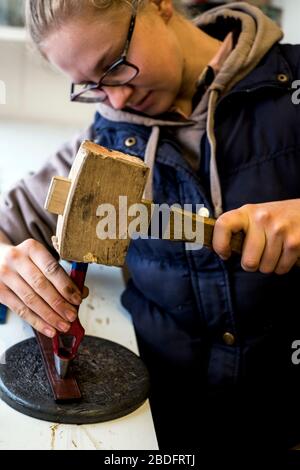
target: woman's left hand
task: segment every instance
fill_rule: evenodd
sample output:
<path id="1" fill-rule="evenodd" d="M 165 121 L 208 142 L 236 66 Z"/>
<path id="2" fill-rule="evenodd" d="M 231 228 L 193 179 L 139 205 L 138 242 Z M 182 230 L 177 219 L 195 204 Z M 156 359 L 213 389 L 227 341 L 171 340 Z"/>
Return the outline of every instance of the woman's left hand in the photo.
<path id="1" fill-rule="evenodd" d="M 226 212 L 217 219 L 214 230 L 213 239 L 213 250 L 223 259 L 228 259 L 231 254 L 230 242 L 232 234 L 242 231 L 245 233 L 245 239 L 243 245 L 241 264 L 245 271 L 253 272 L 258 270 L 263 273 L 269 273 L 274 272 L 278 274 L 285 274 L 290 270 L 300 256 L 300 199 L 289 200 L 257 204 L 247 204 L 238 209 Z"/>

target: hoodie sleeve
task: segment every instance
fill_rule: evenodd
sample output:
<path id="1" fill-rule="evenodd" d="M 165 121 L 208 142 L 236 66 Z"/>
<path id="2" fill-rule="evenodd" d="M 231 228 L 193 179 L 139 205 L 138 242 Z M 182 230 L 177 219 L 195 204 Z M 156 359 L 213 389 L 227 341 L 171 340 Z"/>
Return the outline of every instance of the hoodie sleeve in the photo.
<path id="1" fill-rule="evenodd" d="M 15 246 L 29 238 L 32 238 L 42 243 L 54 254 L 51 238 L 55 233 L 56 229 L 57 216 L 49 213 L 44 209 L 44 205 L 51 180 L 53 176 L 60 176 L 67 177 L 75 157 L 83 140 L 93 140 L 94 134 L 93 126 L 90 127 L 65 145 L 47 160 L 44 166 L 37 173 L 31 173 L 25 178 L 16 183 L 14 187 L 8 192 L 3 195 L 0 201 L 0 229 L 11 241 Z"/>

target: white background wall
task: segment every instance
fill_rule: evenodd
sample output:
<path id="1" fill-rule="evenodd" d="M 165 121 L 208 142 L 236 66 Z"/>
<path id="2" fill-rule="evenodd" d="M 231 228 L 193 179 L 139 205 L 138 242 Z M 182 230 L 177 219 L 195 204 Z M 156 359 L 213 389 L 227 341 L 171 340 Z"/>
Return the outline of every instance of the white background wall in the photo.
<path id="1" fill-rule="evenodd" d="M 25 34 L 21 29 L 0 28 L 0 79 L 6 83 L 7 95 L 7 102 L 5 106 L 0 105 L 0 117 L 9 117 L 21 119 L 35 119 L 62 124 L 85 125 L 90 119 L 94 111 L 94 107 L 90 105 L 69 103 L 69 93 L 70 85 L 69 80 L 56 71 L 44 60 L 30 49 Z"/>
<path id="2" fill-rule="evenodd" d="M 69 102 L 69 93 L 70 85 L 69 81 L 53 69 L 29 49 L 22 30 L 0 28 L 0 81 L 5 83 L 6 91 L 6 104 L 0 104 L 0 193 L 7 190 L 14 182 L 24 176 L 30 171 L 36 171 L 51 154 L 76 133 L 89 125 L 93 118 L 95 105 L 75 104 Z"/>
<path id="3" fill-rule="evenodd" d="M 300 0 L 273 0 L 272 3 L 275 6 L 282 8 L 283 12 L 283 22 L 282 26 L 285 34 L 284 41 L 282 42 L 291 43 L 295 43 L 300 44 Z"/>

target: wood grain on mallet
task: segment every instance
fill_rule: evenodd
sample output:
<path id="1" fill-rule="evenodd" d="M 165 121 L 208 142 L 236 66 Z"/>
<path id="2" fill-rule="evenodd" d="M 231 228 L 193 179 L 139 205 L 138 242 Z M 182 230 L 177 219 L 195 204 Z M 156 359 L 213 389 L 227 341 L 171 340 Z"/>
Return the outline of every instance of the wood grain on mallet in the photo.
<path id="1" fill-rule="evenodd" d="M 117 227 L 116 233 L 118 234 L 119 208 L 119 196 L 127 196 L 127 207 L 141 201 L 142 196 L 148 175 L 150 170 L 141 159 L 110 150 L 87 141 L 82 144 L 72 167 L 69 177 L 71 184 L 65 209 L 63 215 L 59 215 L 56 236 L 57 247 L 60 255 L 63 259 L 81 262 L 94 262 L 100 264 L 116 266 L 123 266 L 131 238 L 121 239 L 98 239 L 97 234 L 97 226 L 99 219 L 96 214 L 100 204 L 109 204 L 115 208 Z"/>
<path id="2" fill-rule="evenodd" d="M 59 215 L 63 215 L 68 196 L 71 187 L 71 183 L 72 183 L 70 179 L 56 176 L 52 179 L 45 204 L 45 209 L 51 213 Z"/>

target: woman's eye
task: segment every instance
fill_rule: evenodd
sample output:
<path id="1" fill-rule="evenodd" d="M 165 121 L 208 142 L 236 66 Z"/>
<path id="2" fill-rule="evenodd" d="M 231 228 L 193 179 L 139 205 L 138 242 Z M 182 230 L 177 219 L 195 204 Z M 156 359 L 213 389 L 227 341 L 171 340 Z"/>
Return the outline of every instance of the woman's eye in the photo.
<path id="1" fill-rule="evenodd" d="M 101 75 L 107 72 L 110 68 L 114 62 L 115 61 L 108 61 L 110 62 L 105 62 L 103 66 L 101 68 Z"/>
<path id="2" fill-rule="evenodd" d="M 80 86 L 86 88 L 91 85 L 92 85 L 96 84 L 93 82 L 81 82 L 76 84 L 78 86 Z"/>

